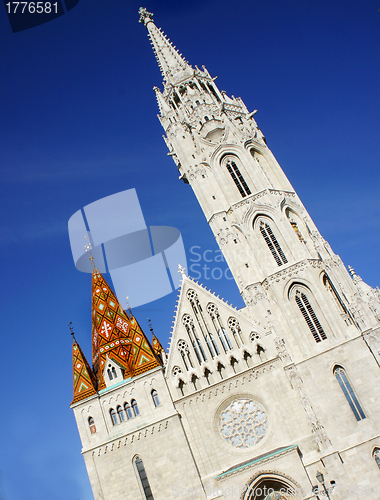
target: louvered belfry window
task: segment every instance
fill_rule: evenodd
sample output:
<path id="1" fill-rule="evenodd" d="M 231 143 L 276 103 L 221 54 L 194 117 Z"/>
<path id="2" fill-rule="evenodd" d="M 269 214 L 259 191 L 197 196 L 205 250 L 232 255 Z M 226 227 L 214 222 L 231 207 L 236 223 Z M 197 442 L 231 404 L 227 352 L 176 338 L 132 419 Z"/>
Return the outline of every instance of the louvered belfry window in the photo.
<path id="1" fill-rule="evenodd" d="M 324 331 L 306 295 L 302 291 L 297 290 L 295 296 L 295 300 L 309 328 L 316 342 L 319 342 L 327 339 L 326 333 Z"/>
<path id="2" fill-rule="evenodd" d="M 235 161 L 231 160 L 229 160 L 226 164 L 227 169 L 236 185 L 242 197 L 246 197 L 246 196 L 251 194 L 251 192 L 248 186 L 237 165 Z"/>
<path id="3" fill-rule="evenodd" d="M 279 244 L 271 228 L 267 222 L 261 221 L 260 224 L 260 231 L 262 235 L 278 266 L 280 266 L 288 262 L 288 261 Z"/>

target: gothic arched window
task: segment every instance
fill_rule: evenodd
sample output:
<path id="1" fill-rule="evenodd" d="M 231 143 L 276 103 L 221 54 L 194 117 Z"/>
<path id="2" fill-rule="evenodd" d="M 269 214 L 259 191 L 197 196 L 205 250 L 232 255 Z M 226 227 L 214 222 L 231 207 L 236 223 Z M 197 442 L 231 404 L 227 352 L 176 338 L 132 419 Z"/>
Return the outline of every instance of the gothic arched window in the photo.
<path id="1" fill-rule="evenodd" d="M 113 425 L 117 425 L 119 423 L 118 420 L 117 414 L 115 410 L 113 409 L 111 409 L 110 412 L 110 414 L 112 422 Z"/>
<path id="2" fill-rule="evenodd" d="M 117 412 L 120 422 L 124 422 L 125 420 L 125 414 L 124 409 L 120 406 L 117 407 Z"/>
<path id="3" fill-rule="evenodd" d="M 132 410 L 129 404 L 130 403 L 126 403 L 124 404 L 124 408 L 127 418 L 128 419 L 129 419 L 133 418 L 133 415 Z"/>
<path id="4" fill-rule="evenodd" d="M 185 314 L 182 319 L 182 320 L 194 349 L 196 356 L 200 365 L 202 361 L 207 360 L 203 347 L 199 338 L 198 338 L 192 318 L 187 314 Z"/>
<path id="5" fill-rule="evenodd" d="M 372 455 L 376 463 L 380 470 L 380 448 L 375 448 Z"/>
<path id="6" fill-rule="evenodd" d="M 160 406 L 160 402 L 157 391 L 153 389 L 151 393 L 152 398 L 155 406 L 156 407 Z"/>
<path id="7" fill-rule="evenodd" d="M 288 261 L 278 242 L 278 241 L 273 232 L 267 221 L 261 220 L 260 223 L 260 231 L 262 235 L 278 266 L 280 266 L 287 263 Z"/>
<path id="8" fill-rule="evenodd" d="M 366 417 L 362 408 L 358 400 L 353 388 L 350 383 L 348 379 L 345 371 L 343 367 L 338 365 L 334 367 L 333 372 L 344 394 L 351 409 L 354 414 L 357 421 L 365 419 Z"/>
<path id="9" fill-rule="evenodd" d="M 134 462 L 138 475 L 146 500 L 153 500 L 153 497 L 149 482 L 147 476 L 143 463 L 140 457 L 136 456 L 138 457 L 135 457 Z"/>
<path id="10" fill-rule="evenodd" d="M 335 287 L 329 277 L 325 272 L 323 275 L 323 283 L 326 289 L 332 297 L 340 312 L 343 316 L 348 327 L 353 322 L 351 315 L 341 297 L 338 293 Z"/>
<path id="11" fill-rule="evenodd" d="M 295 300 L 316 342 L 319 342 L 327 339 L 326 333 L 324 331 L 305 293 L 300 290 L 296 290 L 295 295 Z"/>
<path id="12" fill-rule="evenodd" d="M 187 293 L 187 297 L 192 307 L 198 327 L 202 335 L 207 346 L 209 352 L 212 358 L 219 354 L 219 353 L 212 335 L 206 322 L 204 316 L 202 307 L 200 302 L 198 296 L 194 290 L 190 289 Z M 192 333 L 195 339 L 197 348 L 199 348 L 200 352 L 202 356 L 204 362 L 206 358 L 202 345 L 198 337 L 193 323 L 190 316 L 186 315 L 183 317 L 183 321 L 187 330 L 192 329 Z M 192 343 L 194 340 L 191 334 L 189 333 Z M 196 352 L 197 355 L 197 349 Z"/>
<path id="13" fill-rule="evenodd" d="M 221 320 L 217 306 L 210 302 L 207 306 L 207 311 L 210 316 L 215 330 L 218 336 L 223 348 L 226 353 L 228 349 L 232 349 L 232 345 L 224 328 Z M 214 334 L 210 333 L 210 337 L 212 341 L 213 346 L 217 355 L 221 354 L 220 352 L 215 339 Z"/>
<path id="14" fill-rule="evenodd" d="M 233 334 L 236 343 L 238 348 L 240 348 L 243 343 L 244 343 L 241 334 L 241 329 L 238 320 L 235 318 L 229 318 L 228 323 L 228 325 Z M 232 348 L 232 347 L 233 346 L 229 347 Z"/>
<path id="15" fill-rule="evenodd" d="M 287 217 L 289 222 L 297 236 L 299 240 L 305 244 L 306 244 L 306 242 L 303 236 L 301 231 L 300 231 L 298 223 L 299 219 L 296 215 L 291 209 L 287 208 L 285 211 L 285 213 Z"/>
<path id="16" fill-rule="evenodd" d="M 95 420 L 91 417 L 88 418 L 88 423 L 90 430 L 91 434 L 97 433 L 96 432 L 96 427 L 94 421 Z"/>
<path id="17" fill-rule="evenodd" d="M 132 400 L 131 403 L 132 408 L 134 415 L 134 416 L 138 416 L 140 415 L 138 407 L 136 400 Z"/>
<path id="18" fill-rule="evenodd" d="M 236 161 L 232 159 L 228 159 L 225 163 L 225 165 L 228 171 L 240 193 L 242 197 L 247 197 L 245 196 L 252 194 L 248 186 L 237 165 Z"/>

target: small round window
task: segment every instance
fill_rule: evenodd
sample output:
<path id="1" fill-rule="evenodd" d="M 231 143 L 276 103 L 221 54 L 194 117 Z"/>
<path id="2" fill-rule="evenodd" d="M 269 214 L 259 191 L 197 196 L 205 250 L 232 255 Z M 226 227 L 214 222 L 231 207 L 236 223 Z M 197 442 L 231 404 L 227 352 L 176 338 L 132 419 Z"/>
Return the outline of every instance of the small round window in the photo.
<path id="1" fill-rule="evenodd" d="M 247 399 L 238 399 L 230 403 L 225 410 L 221 412 L 219 419 L 219 430 L 224 439 L 236 448 L 247 448 L 252 447 L 259 443 L 264 437 L 267 431 L 268 423 L 267 414 L 263 407 L 255 401 Z"/>

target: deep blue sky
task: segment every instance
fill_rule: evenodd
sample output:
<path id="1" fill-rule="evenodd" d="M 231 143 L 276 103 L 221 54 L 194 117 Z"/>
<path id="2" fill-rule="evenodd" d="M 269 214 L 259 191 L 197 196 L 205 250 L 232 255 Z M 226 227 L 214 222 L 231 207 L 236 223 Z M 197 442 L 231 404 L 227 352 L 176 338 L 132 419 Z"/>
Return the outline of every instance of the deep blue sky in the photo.
<path id="1" fill-rule="evenodd" d="M 102 197 L 135 187 L 148 225 L 170 225 L 181 229 L 189 259 L 192 245 L 216 251 L 216 244 L 189 186 L 178 181 L 178 173 L 162 139 L 153 86 L 161 86 L 160 74 L 143 26 L 137 22 L 139 2 L 121 0 L 83 0 L 61 19 L 13 35 L 4 9 L 0 11 L 1 180 L 2 330 L 2 401 L 0 499 L 7 500 L 89 500 L 93 498 L 80 452 L 81 447 L 70 405 L 72 397 L 71 342 L 67 324 L 73 320 L 77 339 L 90 358 L 90 276 L 76 271 L 72 261 L 67 232 L 67 220 L 77 209 Z M 271 148 L 319 228 L 334 250 L 372 286 L 380 284 L 379 256 L 380 191 L 379 160 L 380 107 L 379 100 L 380 0 L 278 0 L 226 2 L 209 0 L 182 2 L 152 0 L 144 6 L 155 13 L 155 19 L 191 64 L 205 65 L 212 75 L 218 75 L 219 88 L 243 98 L 249 110 L 258 109 L 256 118 Z M 146 318 L 151 316 L 157 336 L 167 345 L 176 297 L 175 293 L 134 311 L 143 328 L 147 328 Z M 199 280 L 236 305 L 243 306 L 236 288 L 229 280 L 211 281 L 204 276 Z M 221 263 L 209 263 L 214 269 Z"/>

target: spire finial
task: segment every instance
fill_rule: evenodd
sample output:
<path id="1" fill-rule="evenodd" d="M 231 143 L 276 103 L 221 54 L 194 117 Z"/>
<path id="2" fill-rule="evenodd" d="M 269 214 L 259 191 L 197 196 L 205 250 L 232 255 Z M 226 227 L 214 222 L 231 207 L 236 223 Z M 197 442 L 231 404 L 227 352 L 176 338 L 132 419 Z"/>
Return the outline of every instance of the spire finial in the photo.
<path id="1" fill-rule="evenodd" d="M 149 328 L 153 336 L 154 334 L 152 324 L 151 319 L 148 318 L 147 320 L 148 322 Z"/>
<path id="2" fill-rule="evenodd" d="M 138 12 L 139 12 L 140 17 L 139 19 L 139 23 L 143 23 L 146 26 L 148 22 L 153 22 L 153 13 L 147 11 L 147 9 L 143 7 L 140 7 Z"/>
<path id="3" fill-rule="evenodd" d="M 69 323 L 70 332 L 73 338 L 73 344 L 77 342 L 76 341 L 73 328 L 72 326 L 72 322 Z"/>
<path id="4" fill-rule="evenodd" d="M 94 271 L 95 269 L 96 271 L 96 265 L 95 267 L 94 259 L 91 253 L 92 247 L 91 243 L 88 238 L 88 236 L 84 236 L 85 244 L 84 249 L 89 255 L 90 256 L 89 259 L 91 262 Z"/>
<path id="5" fill-rule="evenodd" d="M 348 264 L 348 268 L 350 275 L 354 278 L 356 275 L 356 273 L 353 267 L 349 265 Z"/>
<path id="6" fill-rule="evenodd" d="M 129 297 L 127 296 L 125 297 L 127 308 L 131 316 L 133 316 L 129 302 Z"/>
<path id="7" fill-rule="evenodd" d="M 178 271 L 181 275 L 183 279 L 186 278 L 186 272 L 184 267 L 179 264 L 178 267 Z"/>

